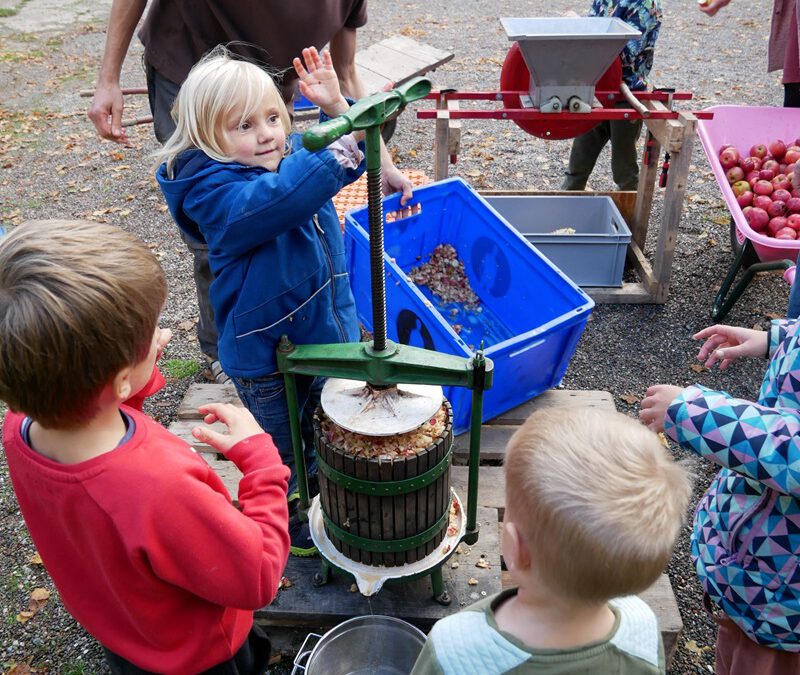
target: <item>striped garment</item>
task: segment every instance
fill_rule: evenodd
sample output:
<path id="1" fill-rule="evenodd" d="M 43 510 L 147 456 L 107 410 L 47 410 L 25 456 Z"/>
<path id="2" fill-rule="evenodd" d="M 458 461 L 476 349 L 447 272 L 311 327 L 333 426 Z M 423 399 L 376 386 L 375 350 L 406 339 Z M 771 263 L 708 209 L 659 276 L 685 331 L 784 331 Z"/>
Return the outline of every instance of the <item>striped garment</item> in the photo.
<path id="1" fill-rule="evenodd" d="M 723 467 L 696 508 L 691 547 L 699 579 L 706 592 L 749 637 L 767 647 L 800 653 L 800 570 L 797 563 L 800 550 L 800 357 L 797 320 L 773 321 L 769 340 L 771 359 L 756 403 L 697 385 L 686 388 L 668 407 L 664 431 L 679 444 Z"/>

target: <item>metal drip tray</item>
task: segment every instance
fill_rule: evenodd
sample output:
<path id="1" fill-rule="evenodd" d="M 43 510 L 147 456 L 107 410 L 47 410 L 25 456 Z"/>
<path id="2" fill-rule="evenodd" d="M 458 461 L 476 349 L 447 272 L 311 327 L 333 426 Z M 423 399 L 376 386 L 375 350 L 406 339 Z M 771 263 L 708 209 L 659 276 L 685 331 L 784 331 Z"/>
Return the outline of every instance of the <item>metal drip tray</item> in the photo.
<path id="1" fill-rule="evenodd" d="M 593 100 L 595 84 L 619 54 L 627 42 L 641 37 L 641 33 L 620 19 L 600 17 L 537 17 L 533 18 L 500 18 L 509 40 L 517 41 L 531 76 L 530 93 L 536 108 L 543 109 L 552 109 L 553 98 L 559 100 L 562 109 L 568 109 L 570 99 L 576 98 L 590 106 Z"/>

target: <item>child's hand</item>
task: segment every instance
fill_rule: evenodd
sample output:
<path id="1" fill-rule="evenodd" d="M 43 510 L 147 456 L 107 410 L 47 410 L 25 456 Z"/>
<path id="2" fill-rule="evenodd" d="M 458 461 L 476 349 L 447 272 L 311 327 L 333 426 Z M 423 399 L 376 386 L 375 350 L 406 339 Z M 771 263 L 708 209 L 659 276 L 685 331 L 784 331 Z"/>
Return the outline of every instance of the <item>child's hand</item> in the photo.
<path id="1" fill-rule="evenodd" d="M 708 368 L 712 367 L 715 363 L 719 363 L 720 370 L 724 370 L 736 359 L 742 357 L 766 357 L 768 348 L 768 332 L 726 325 L 714 325 L 701 330 L 692 337 L 697 340 L 706 339 L 699 351 L 697 358 Z"/>
<path id="2" fill-rule="evenodd" d="M 157 338 L 157 360 L 161 355 L 166 346 L 171 339 L 173 334 L 170 328 L 166 328 L 164 329 L 159 329 L 159 334 Z"/>
<path id="3" fill-rule="evenodd" d="M 349 105 L 341 93 L 337 74 L 334 69 L 329 51 L 325 50 L 320 54 L 314 46 L 302 50 L 304 65 L 299 58 L 293 58 L 293 64 L 299 79 L 299 87 L 302 94 L 310 101 L 319 107 L 330 117 L 335 117 L 348 110 Z"/>
<path id="4" fill-rule="evenodd" d="M 681 387 L 670 385 L 653 385 L 647 389 L 645 397 L 641 402 L 641 409 L 639 415 L 640 421 L 653 431 L 657 433 L 663 431 L 666 411 L 670 404 L 682 391 Z"/>
<path id="5" fill-rule="evenodd" d="M 218 451 L 224 454 L 239 442 L 247 438 L 264 432 L 253 416 L 247 409 L 228 404 L 213 403 L 198 407 L 199 412 L 204 414 L 203 422 L 209 425 L 219 421 L 229 427 L 229 434 L 221 434 L 206 427 L 199 426 L 192 429 L 192 435 L 198 440 L 206 443 Z"/>

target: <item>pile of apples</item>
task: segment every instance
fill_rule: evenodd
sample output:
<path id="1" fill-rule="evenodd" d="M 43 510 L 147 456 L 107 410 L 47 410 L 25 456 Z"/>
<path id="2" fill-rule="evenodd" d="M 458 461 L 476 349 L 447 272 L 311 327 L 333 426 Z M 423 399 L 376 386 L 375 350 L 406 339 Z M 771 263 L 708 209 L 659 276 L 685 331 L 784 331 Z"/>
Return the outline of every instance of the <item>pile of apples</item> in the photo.
<path id="1" fill-rule="evenodd" d="M 724 145 L 719 152 L 719 161 L 726 174 L 727 179 L 750 226 L 756 232 L 779 239 L 800 239 L 800 191 L 793 187 L 791 179 L 796 164 L 800 159 L 800 137 L 788 146 L 781 140 L 772 141 L 768 145 L 760 144 L 753 145 L 745 157 L 734 145 Z"/>

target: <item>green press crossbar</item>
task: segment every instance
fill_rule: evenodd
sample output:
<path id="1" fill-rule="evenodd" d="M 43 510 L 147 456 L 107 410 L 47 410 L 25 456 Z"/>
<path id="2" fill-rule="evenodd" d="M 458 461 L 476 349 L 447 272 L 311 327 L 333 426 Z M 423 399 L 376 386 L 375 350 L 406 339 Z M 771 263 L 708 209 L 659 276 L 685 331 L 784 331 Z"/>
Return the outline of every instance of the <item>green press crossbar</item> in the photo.
<path id="1" fill-rule="evenodd" d="M 294 345 L 285 337 L 277 350 L 278 370 L 284 374 L 300 501 L 301 512 L 308 508 L 308 488 L 297 401 L 295 375 L 323 376 L 366 381 L 379 385 L 410 383 L 468 387 L 472 391 L 466 533 L 463 541 L 472 545 L 478 540 L 477 502 L 483 391 L 491 387 L 493 376 L 493 362 L 478 351 L 473 358 L 463 358 L 387 341 L 386 349 L 377 353 L 370 343 L 348 343 L 332 345 Z"/>
<path id="2" fill-rule="evenodd" d="M 759 262 L 747 265 L 748 261 L 759 258 L 750 240 L 746 239 L 732 263 L 716 297 L 713 305 L 711 315 L 713 320 L 722 321 L 758 272 L 789 269 L 795 262 L 787 259 L 777 261 Z M 743 276 L 735 286 L 731 289 L 738 272 L 743 269 Z"/>
<path id="3" fill-rule="evenodd" d="M 414 477 L 395 481 L 385 481 L 378 482 L 361 479 L 347 475 L 333 468 L 318 455 L 317 460 L 318 470 L 324 474 L 329 480 L 349 491 L 374 496 L 395 496 L 402 495 L 417 491 L 429 485 L 443 475 L 451 463 L 453 451 L 453 443 L 440 462 L 425 472 Z"/>
<path id="4" fill-rule="evenodd" d="M 446 525 L 449 519 L 451 502 L 449 500 L 445 511 L 435 524 L 426 530 L 413 536 L 395 540 L 379 540 L 361 537 L 353 534 L 341 528 L 330 519 L 325 512 L 321 511 L 324 523 L 333 536 L 339 539 L 346 544 L 359 550 L 378 553 L 398 553 L 413 550 L 427 543 L 436 537 Z"/>

